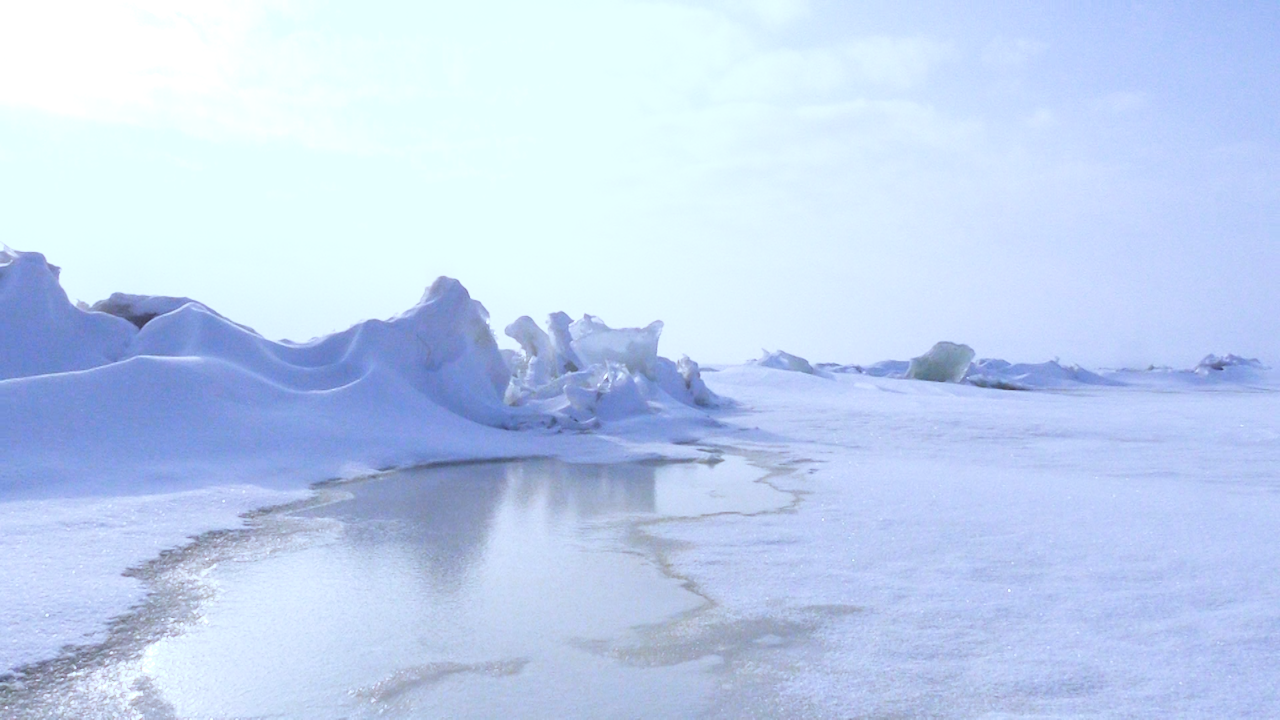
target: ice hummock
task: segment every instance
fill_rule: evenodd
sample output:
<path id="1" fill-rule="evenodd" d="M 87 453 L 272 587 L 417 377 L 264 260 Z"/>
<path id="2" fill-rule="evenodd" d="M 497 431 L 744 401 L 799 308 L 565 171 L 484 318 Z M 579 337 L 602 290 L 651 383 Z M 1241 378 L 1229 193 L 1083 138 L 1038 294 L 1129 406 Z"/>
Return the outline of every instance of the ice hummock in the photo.
<path id="1" fill-rule="evenodd" d="M 1206 355 L 1195 367 L 1188 369 L 1177 369 L 1165 366 L 1151 366 L 1141 369 L 1127 368 L 1107 371 L 1103 374 L 1108 378 L 1129 385 L 1170 385 L 1176 387 L 1186 387 L 1229 390 L 1235 388 L 1274 388 L 1278 379 L 1274 370 L 1255 358 L 1228 353 L 1221 356 L 1214 354 Z"/>
<path id="2" fill-rule="evenodd" d="M 1123 384 L 1076 365 L 1063 365 L 1056 359 L 1040 363 L 1011 363 L 1002 359 L 984 358 L 975 362 L 968 372 L 964 382 L 977 386 L 996 389 L 1027 390 L 1071 387 L 1078 385 L 1113 386 Z"/>
<path id="3" fill-rule="evenodd" d="M 910 366 L 910 361 L 888 360 L 884 360 L 875 363 L 863 368 L 862 372 L 867 375 L 874 377 L 897 378 L 904 378 Z"/>
<path id="4" fill-rule="evenodd" d="M 598 318 L 586 314 L 568 327 L 572 338 L 571 347 L 586 367 L 613 363 L 623 365 L 630 373 L 648 376 L 653 375 L 657 359 L 657 345 L 664 326 L 661 321 L 655 321 L 643 328 L 611 328 Z"/>
<path id="5" fill-rule="evenodd" d="M 923 355 L 910 361 L 886 360 L 867 365 L 826 362 L 811 364 L 805 359 L 782 351 L 764 352 L 762 357 L 748 364 L 830 377 L 841 375 L 863 375 L 874 378 L 927 380 L 965 384 L 990 389 L 1031 391 L 1110 386 L 1142 385 L 1146 386 L 1167 385 L 1178 387 L 1214 389 L 1272 389 L 1278 384 L 1274 371 L 1258 359 L 1232 354 L 1206 356 L 1193 368 L 1184 370 L 1153 366 L 1143 369 L 1109 369 L 1091 370 L 1076 364 L 1064 364 L 1058 358 L 1038 363 L 1011 362 L 1000 358 L 984 358 L 973 361 L 973 350 L 966 345 L 941 341 Z"/>
<path id="6" fill-rule="evenodd" d="M 549 315 L 546 332 L 526 315 L 506 327 L 505 333 L 520 344 L 520 350 L 508 356 L 511 375 L 505 394 L 506 404 L 533 412 L 532 417 L 545 417 L 554 422 L 573 426 L 658 412 L 674 412 L 680 406 L 713 407 L 723 402 L 703 382 L 698 364 L 686 356 L 676 362 L 656 354 L 663 324 L 658 320 L 642 328 L 611 328 L 599 318 L 588 314 L 570 323 L 566 314 L 559 312 Z"/>
<path id="7" fill-rule="evenodd" d="M 957 383 L 964 378 L 975 355 L 974 349 L 966 345 L 943 341 L 937 343 L 923 355 L 912 359 L 904 376 L 908 379 Z"/>
<path id="8" fill-rule="evenodd" d="M 762 367 L 802 373 L 813 375 L 825 376 L 824 372 L 816 368 L 805 358 L 780 350 L 770 352 L 762 349 L 762 356 L 752 363 Z"/>
<path id="9" fill-rule="evenodd" d="M 1229 353 L 1223 356 L 1210 354 L 1203 358 L 1193 370 L 1197 375 L 1208 376 L 1215 372 L 1230 371 L 1237 368 L 1247 370 L 1265 370 L 1269 368 L 1255 358 L 1247 358 Z"/>

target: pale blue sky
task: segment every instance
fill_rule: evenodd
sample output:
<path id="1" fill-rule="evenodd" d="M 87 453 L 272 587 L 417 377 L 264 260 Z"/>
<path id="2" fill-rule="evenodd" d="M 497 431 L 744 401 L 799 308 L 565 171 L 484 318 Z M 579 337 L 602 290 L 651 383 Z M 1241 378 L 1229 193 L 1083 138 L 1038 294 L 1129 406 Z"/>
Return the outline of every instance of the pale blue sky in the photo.
<path id="1" fill-rule="evenodd" d="M 269 336 L 303 339 L 408 308 L 437 274 L 455 275 L 491 310 L 496 331 L 520 314 L 593 313 L 618 326 L 665 320 L 663 353 L 736 362 L 777 346 L 817 361 L 865 362 L 917 354 L 940 338 L 970 343 L 983 356 L 1110 365 L 1148 362 L 1190 365 L 1204 353 L 1233 351 L 1280 361 L 1280 96 L 1280 5 L 1184 3 L 857 3 L 816 1 L 352 3 L 262 2 L 197 3 L 101 0 L 0 6 L 0 239 L 17 249 L 42 251 L 62 267 L 71 297 L 94 301 L 114 291 L 190 295 Z"/>

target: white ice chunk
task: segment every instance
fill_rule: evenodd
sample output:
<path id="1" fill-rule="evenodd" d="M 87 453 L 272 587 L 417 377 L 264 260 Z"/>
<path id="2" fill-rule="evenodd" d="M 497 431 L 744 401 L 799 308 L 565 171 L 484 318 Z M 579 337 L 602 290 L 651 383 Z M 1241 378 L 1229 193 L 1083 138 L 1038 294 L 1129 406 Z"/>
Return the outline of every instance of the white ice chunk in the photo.
<path id="1" fill-rule="evenodd" d="M 701 377 L 700 366 L 686 355 L 677 363 L 663 357 L 658 357 L 655 369 L 655 382 L 662 391 L 686 404 L 704 407 L 718 407 L 724 402 L 707 387 Z"/>
<path id="2" fill-rule="evenodd" d="M 513 372 L 523 385 L 534 387 L 544 385 L 560 374 L 556 356 L 550 337 L 529 316 L 522 316 L 505 328 L 505 334 L 516 340 L 522 346 L 523 354 L 518 360 Z"/>
<path id="3" fill-rule="evenodd" d="M 539 357 L 550 360 L 555 354 L 550 337 L 528 316 L 522 316 L 505 328 L 505 334 L 518 342 L 527 357 Z"/>
<path id="4" fill-rule="evenodd" d="M 594 417 L 605 420 L 613 420 L 648 413 L 649 407 L 639 384 L 644 380 L 633 377 L 624 366 L 613 363 L 594 366 L 590 369 L 565 376 L 563 391 L 572 411 L 578 420 L 585 420 Z"/>
<path id="5" fill-rule="evenodd" d="M 616 363 L 625 366 L 631 373 L 652 378 L 655 373 L 658 343 L 663 327 L 662 321 L 655 321 L 643 328 L 627 328 L 613 329 L 591 315 L 586 315 L 568 327 L 572 339 L 571 346 L 581 360 L 588 366 Z"/>
<path id="6" fill-rule="evenodd" d="M 572 320 L 565 312 L 556 312 L 549 315 L 547 321 L 547 326 L 552 346 L 557 358 L 556 374 L 560 375 L 585 369 L 585 365 L 572 348 L 572 336 L 570 332 Z"/>
<path id="7" fill-rule="evenodd" d="M 685 354 L 677 364 L 677 369 L 694 404 L 705 407 L 719 405 L 719 399 L 705 384 L 702 379 L 699 365 Z"/>
<path id="8" fill-rule="evenodd" d="M 940 382 L 958 382 L 963 379 L 975 354 L 974 350 L 966 345 L 943 341 L 937 343 L 924 355 L 911 359 L 905 378 Z"/>

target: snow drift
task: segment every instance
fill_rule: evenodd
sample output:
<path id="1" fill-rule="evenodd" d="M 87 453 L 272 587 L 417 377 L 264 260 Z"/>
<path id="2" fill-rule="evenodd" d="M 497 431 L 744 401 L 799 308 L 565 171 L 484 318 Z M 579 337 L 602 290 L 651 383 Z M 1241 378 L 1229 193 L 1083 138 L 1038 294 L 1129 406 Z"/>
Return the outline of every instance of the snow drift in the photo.
<path id="1" fill-rule="evenodd" d="M 273 342 L 189 299 L 116 294 L 87 311 L 72 305 L 58 282 L 59 270 L 38 253 L 20 253 L 4 248 L 5 265 L 0 266 L 0 334 L 4 339 L 0 359 L 0 378 L 9 379 L 96 368 L 135 358 L 191 358 L 205 364 L 220 363 L 288 392 L 332 391 L 349 386 L 375 371 L 394 373 L 406 386 L 458 415 L 489 425 L 502 426 L 510 419 L 501 401 L 508 374 L 487 323 L 487 313 L 456 280 L 442 277 L 435 281 L 415 307 L 388 321 L 370 320 L 336 334 L 302 344 Z"/>
<path id="2" fill-rule="evenodd" d="M 532 440 L 502 430 L 516 425 L 512 410 L 502 400 L 510 374 L 487 323 L 487 313 L 456 279 L 438 278 L 415 306 L 393 319 L 365 321 L 342 332 L 305 343 L 273 342 L 189 299 L 117 295 L 89 310 L 71 304 L 58 282 L 59 270 L 41 255 L 4 249 L 0 270 L 0 446 L 14 449 L 0 468 L 0 499 L 112 493 L 167 492 L 218 484 L 250 482 L 281 488 L 388 467 L 442 460 L 536 454 Z"/>

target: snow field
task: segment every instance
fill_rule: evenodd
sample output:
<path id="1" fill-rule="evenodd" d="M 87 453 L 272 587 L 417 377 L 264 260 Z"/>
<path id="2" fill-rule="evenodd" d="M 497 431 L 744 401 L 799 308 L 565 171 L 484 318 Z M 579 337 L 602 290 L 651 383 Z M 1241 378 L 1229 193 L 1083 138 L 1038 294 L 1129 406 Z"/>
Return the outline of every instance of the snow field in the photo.
<path id="1" fill-rule="evenodd" d="M 780 485 L 807 493 L 797 513 L 745 518 L 725 517 L 659 528 L 660 535 L 692 544 L 673 559 L 677 571 L 695 579 L 732 619 L 803 618 L 826 612 L 805 641 L 786 645 L 760 673 L 772 676 L 792 713 L 825 717 L 935 716 L 942 717 L 1030 716 L 1267 717 L 1280 709 L 1274 677 L 1280 648 L 1280 422 L 1274 393 L 1166 393 L 1113 389 L 1090 393 L 1015 393 L 843 375 L 833 380 L 743 366 L 707 376 L 713 389 L 750 407 L 756 431 L 738 434 L 735 445 L 782 455 L 799 470 Z"/>

